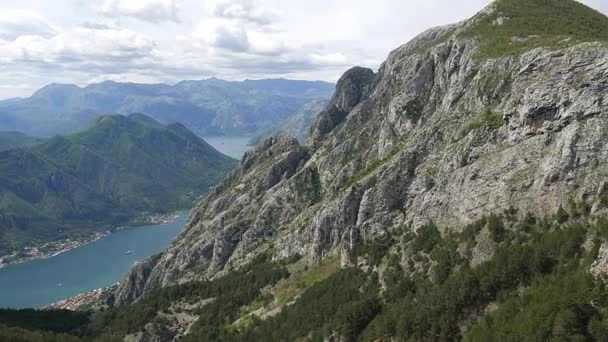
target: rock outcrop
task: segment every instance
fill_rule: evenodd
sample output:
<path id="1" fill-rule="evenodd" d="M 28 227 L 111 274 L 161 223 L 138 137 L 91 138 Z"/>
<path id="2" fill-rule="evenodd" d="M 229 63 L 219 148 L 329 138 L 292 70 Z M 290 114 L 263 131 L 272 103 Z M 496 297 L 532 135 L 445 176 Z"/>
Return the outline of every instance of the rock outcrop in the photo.
<path id="1" fill-rule="evenodd" d="M 603 243 L 600 247 L 598 254 L 598 256 L 591 266 L 591 274 L 598 278 L 606 278 L 608 275 L 608 243 Z"/>
<path id="2" fill-rule="evenodd" d="M 264 141 L 244 157 L 233 174 L 192 210 L 187 226 L 161 258 L 145 281 L 145 289 L 214 276 L 246 262 L 258 253 L 273 247 L 277 258 L 300 254 L 314 262 L 337 250 L 403 226 L 416 227 L 429 220 L 457 229 L 489 212 L 513 206 L 523 212 L 550 213 L 571 198 L 590 203 L 595 211 L 604 210 L 596 199 L 605 191 L 604 181 L 608 174 L 608 49 L 600 43 L 582 43 L 560 48 L 534 48 L 522 53 L 493 58 L 479 56 L 481 41 L 462 33 L 476 20 L 492 11 L 492 6 L 470 21 L 430 30 L 392 52 L 375 75 L 370 69 L 354 68 L 342 77 L 331 102 L 312 127 L 306 147 L 286 138 L 272 138 Z"/>
<path id="3" fill-rule="evenodd" d="M 131 303 L 135 301 L 143 294 L 145 285 L 150 273 L 160 258 L 162 254 L 157 254 L 137 264 L 119 284 L 115 292 L 114 304 L 119 305 Z"/>
<path id="4" fill-rule="evenodd" d="M 354 67 L 346 72 L 340 79 L 337 84 L 335 92 L 328 107 L 322 112 L 318 116 L 309 133 L 308 144 L 312 146 L 317 146 L 323 137 L 341 123 L 352 110 L 357 105 L 368 96 L 375 76 L 374 72 L 370 69 L 358 67 Z"/>

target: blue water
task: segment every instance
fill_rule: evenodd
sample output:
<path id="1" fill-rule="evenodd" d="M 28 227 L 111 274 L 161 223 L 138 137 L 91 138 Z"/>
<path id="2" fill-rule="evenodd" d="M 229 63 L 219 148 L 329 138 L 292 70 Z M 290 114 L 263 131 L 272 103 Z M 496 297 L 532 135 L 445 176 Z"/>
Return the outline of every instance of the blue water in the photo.
<path id="1" fill-rule="evenodd" d="M 207 136 L 202 138 L 216 149 L 224 154 L 234 158 L 240 160 L 244 153 L 252 147 L 246 146 L 252 137 L 250 136 Z"/>
<path id="2" fill-rule="evenodd" d="M 134 261 L 139 261 L 165 250 L 173 238 L 181 231 L 187 219 L 187 214 L 182 214 L 170 224 L 135 227 L 119 231 L 90 244 L 58 255 L 52 258 L 27 262 L 6 267 L 0 270 L 0 307 L 20 308 L 31 307 L 37 308 L 72 296 L 99 288 L 111 285 L 119 281 L 133 265 Z M 126 255 L 125 252 L 130 250 L 134 253 Z"/>

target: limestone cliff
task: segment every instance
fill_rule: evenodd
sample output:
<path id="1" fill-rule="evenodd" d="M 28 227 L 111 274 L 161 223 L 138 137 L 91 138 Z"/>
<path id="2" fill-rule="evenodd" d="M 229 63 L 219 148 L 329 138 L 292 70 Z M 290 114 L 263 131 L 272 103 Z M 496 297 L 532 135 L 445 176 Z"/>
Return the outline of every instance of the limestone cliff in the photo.
<path id="1" fill-rule="evenodd" d="M 608 160 L 608 50 L 604 44 L 580 39 L 560 40 L 558 44 L 535 43 L 533 35 L 509 38 L 515 51 L 495 53 L 483 38 L 474 34 L 480 24 L 488 25 L 488 31 L 509 24 L 509 17 L 502 13 L 498 2 L 466 22 L 429 30 L 391 53 L 376 73 L 369 69 L 355 68 L 345 73 L 338 83 L 332 100 L 313 125 L 305 147 L 286 137 L 269 138 L 245 155 L 238 168 L 193 209 L 185 229 L 156 263 L 148 277 L 137 277 L 143 283 L 124 289 L 129 295 L 118 295 L 124 304 L 149 289 L 216 275 L 239 266 L 266 249 L 273 248 L 277 258 L 300 254 L 315 262 L 335 251 L 410 223 L 415 227 L 429 220 L 449 225 L 455 229 L 489 212 L 510 207 L 541 214 L 551 212 L 571 198 L 589 203 L 595 211 L 603 210 L 597 199 L 607 192 Z"/>

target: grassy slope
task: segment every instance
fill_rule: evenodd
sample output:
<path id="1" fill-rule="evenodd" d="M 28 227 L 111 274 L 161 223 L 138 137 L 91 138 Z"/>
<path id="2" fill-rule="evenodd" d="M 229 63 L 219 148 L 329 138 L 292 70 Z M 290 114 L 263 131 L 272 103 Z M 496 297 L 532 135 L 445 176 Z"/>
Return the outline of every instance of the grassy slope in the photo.
<path id="1" fill-rule="evenodd" d="M 461 35 L 469 37 L 480 37 L 482 41 L 481 57 L 492 58 L 518 54 L 537 47 L 566 47 L 582 42 L 608 42 L 608 18 L 602 14 L 574 0 L 498 0 L 493 4 L 497 9 L 490 14 L 485 14 L 477 18 L 475 23 L 465 30 Z M 496 20 L 503 18 L 503 23 L 499 25 Z M 514 41 L 521 37 L 522 41 Z"/>

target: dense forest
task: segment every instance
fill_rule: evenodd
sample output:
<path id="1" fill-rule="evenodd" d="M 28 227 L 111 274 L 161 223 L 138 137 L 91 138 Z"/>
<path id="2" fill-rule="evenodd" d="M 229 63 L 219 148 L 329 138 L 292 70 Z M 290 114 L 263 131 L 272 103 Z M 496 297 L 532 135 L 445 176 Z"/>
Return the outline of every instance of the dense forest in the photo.
<path id="1" fill-rule="evenodd" d="M 602 217 L 590 217 L 588 206 L 572 203 L 551 216 L 540 218 L 511 209 L 499 214 L 490 214 L 460 230 L 446 229 L 430 222 L 416 230 L 405 227 L 382 238 L 359 244 L 349 252 L 354 265 L 345 267 L 311 266 L 295 271 L 292 266 L 306 261 L 299 257 L 274 261 L 272 252 L 260 255 L 246 267 L 210 281 L 183 284 L 153 291 L 135 304 L 113 308 L 94 313 L 57 311 L 0 310 L 0 339 L 14 341 L 120 341 L 124 336 L 144 330 L 152 324 L 160 328 L 172 325 L 165 320 L 191 305 L 205 301 L 203 306 L 191 306 L 190 314 L 197 317 L 181 341 L 287 341 L 305 338 L 315 341 L 332 336 L 338 336 L 348 341 L 375 341 L 393 337 L 399 340 L 483 341 L 496 340 L 560 340 L 603 341 L 608 335 L 608 293 L 604 282 L 593 277 L 589 271 L 602 243 L 608 239 L 608 220 Z M 294 282 L 301 291 L 281 305 L 281 311 L 263 317 L 246 308 L 262 308 L 278 301 L 288 286 Z M 482 241 L 493 246 L 487 259 L 477 264 L 472 254 Z"/>

